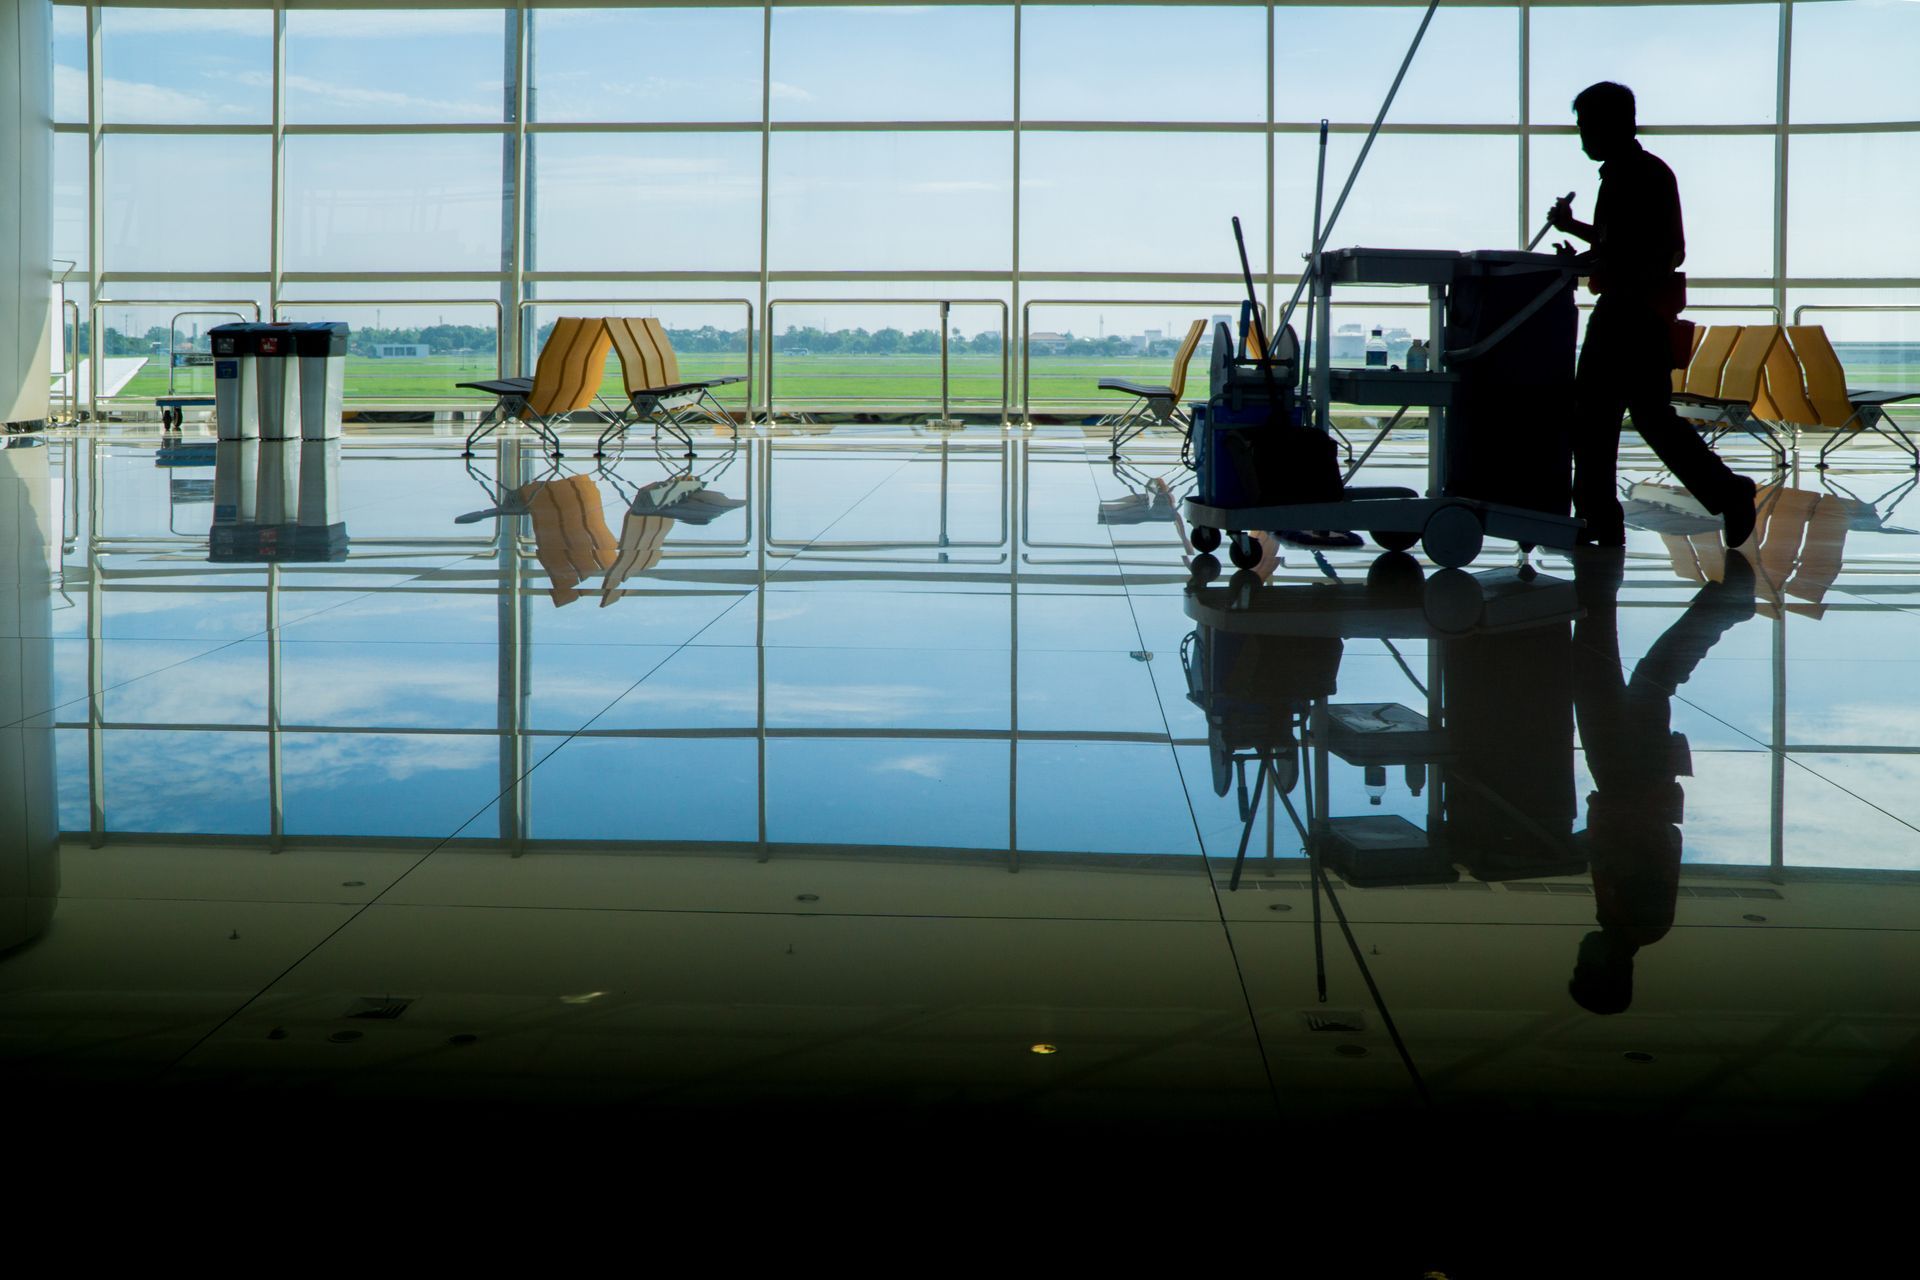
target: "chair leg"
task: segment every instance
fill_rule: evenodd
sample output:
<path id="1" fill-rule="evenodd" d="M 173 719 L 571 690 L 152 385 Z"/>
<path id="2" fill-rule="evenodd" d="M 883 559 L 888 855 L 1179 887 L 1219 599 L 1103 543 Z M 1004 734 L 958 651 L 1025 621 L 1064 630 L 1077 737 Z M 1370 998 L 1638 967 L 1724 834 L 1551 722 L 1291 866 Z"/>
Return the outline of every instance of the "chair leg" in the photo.
<path id="1" fill-rule="evenodd" d="M 505 423 L 506 415 L 501 411 L 505 401 L 498 401 L 482 418 L 468 435 L 462 456 L 469 458 L 475 456 L 473 451 L 476 444 L 499 429 Z"/>
<path id="2" fill-rule="evenodd" d="M 1110 461 L 1120 459 L 1120 448 L 1144 431 L 1149 423 L 1145 409 L 1146 401 L 1138 400 L 1113 421 L 1110 437 Z"/>
<path id="3" fill-rule="evenodd" d="M 1815 469 L 1823 471 L 1827 469 L 1829 456 L 1850 442 L 1856 433 L 1852 431 L 1836 432 L 1831 434 L 1820 450 Z"/>
<path id="4" fill-rule="evenodd" d="M 1889 440 L 1896 437 L 1910 457 L 1912 469 L 1920 473 L 1920 446 L 1903 430 L 1892 416 L 1883 409 L 1876 409 L 1869 419 L 1862 420 L 1864 427 Z"/>

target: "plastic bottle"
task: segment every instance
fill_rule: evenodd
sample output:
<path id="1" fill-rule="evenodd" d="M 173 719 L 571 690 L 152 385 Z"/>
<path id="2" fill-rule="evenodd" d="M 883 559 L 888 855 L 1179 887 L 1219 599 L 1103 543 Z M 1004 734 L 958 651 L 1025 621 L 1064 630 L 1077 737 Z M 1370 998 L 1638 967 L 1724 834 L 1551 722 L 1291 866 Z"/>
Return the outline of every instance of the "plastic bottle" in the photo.
<path id="1" fill-rule="evenodd" d="M 1416 339 L 1409 345 L 1406 357 L 1408 372 L 1422 372 L 1427 370 L 1429 366 L 1429 353 L 1427 345 L 1424 340 Z"/>
<path id="2" fill-rule="evenodd" d="M 1365 345 L 1365 366 L 1385 368 L 1388 364 L 1388 347 L 1383 335 L 1383 326 L 1375 325 Z"/>
<path id="3" fill-rule="evenodd" d="M 1380 806 L 1387 791 L 1387 779 L 1385 767 L 1380 765 L 1367 765 L 1364 769 L 1364 787 L 1371 806 Z"/>

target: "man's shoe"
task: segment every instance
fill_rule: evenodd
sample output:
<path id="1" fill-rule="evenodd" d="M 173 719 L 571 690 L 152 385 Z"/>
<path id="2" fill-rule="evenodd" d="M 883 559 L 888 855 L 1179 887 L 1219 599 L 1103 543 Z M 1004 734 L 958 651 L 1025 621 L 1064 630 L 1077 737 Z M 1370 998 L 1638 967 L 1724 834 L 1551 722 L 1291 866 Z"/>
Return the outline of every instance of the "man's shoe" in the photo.
<path id="1" fill-rule="evenodd" d="M 1750 540 L 1754 532 L 1757 516 L 1756 498 L 1758 485 L 1746 476 L 1736 476 L 1734 485 L 1722 505 L 1725 546 L 1730 549 L 1741 547 Z"/>

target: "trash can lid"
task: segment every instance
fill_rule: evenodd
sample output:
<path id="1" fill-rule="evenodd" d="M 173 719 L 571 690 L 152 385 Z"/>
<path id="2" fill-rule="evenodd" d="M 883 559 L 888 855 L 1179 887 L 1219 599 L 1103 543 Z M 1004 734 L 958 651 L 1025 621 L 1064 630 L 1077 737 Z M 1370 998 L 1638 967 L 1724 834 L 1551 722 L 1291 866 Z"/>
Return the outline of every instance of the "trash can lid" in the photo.
<path id="1" fill-rule="evenodd" d="M 295 352 L 302 357 L 321 357 L 344 356 L 347 351 L 349 327 L 345 322 L 309 322 L 296 325 L 293 339 Z"/>

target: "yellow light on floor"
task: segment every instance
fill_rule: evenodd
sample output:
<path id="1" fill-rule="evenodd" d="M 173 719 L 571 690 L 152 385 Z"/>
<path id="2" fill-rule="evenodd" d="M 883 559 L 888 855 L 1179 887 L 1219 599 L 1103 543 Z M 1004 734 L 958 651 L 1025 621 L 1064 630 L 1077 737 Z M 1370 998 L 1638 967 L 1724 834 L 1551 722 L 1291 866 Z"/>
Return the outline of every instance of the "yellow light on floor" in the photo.
<path id="1" fill-rule="evenodd" d="M 1058 1046 L 1045 1043 L 1037 1043 L 1030 1046 L 1030 1052 L 1037 1055 L 1052 1055 L 1059 1052 Z"/>

